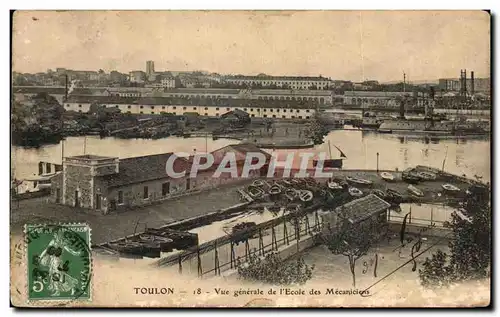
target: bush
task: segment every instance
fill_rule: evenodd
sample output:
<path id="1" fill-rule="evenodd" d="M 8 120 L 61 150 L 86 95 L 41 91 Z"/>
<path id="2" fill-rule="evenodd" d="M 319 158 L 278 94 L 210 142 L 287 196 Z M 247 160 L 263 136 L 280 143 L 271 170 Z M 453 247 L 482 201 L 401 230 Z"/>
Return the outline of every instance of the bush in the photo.
<path id="1" fill-rule="evenodd" d="M 259 255 L 251 255 L 249 261 L 243 264 L 238 266 L 238 272 L 241 277 L 248 280 L 257 281 L 275 285 L 301 285 L 311 279 L 314 266 L 308 266 L 302 258 L 300 258 L 295 261 L 284 262 L 276 253 L 268 253 L 263 260 Z"/>

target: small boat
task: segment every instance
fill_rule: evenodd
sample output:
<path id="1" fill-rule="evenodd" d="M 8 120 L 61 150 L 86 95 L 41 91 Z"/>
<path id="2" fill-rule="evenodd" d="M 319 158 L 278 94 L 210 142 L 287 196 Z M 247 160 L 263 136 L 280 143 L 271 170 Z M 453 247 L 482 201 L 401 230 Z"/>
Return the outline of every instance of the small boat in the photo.
<path id="1" fill-rule="evenodd" d="M 259 187 L 265 186 L 264 185 L 264 181 L 259 179 L 256 179 L 258 180 L 254 180 L 252 183 L 252 186 Z"/>
<path id="2" fill-rule="evenodd" d="M 387 196 L 387 195 L 384 191 L 377 189 L 375 189 L 371 191 L 372 193 L 381 198 L 386 198 Z"/>
<path id="3" fill-rule="evenodd" d="M 281 182 L 282 182 L 284 186 L 286 186 L 290 187 L 294 185 L 293 181 L 292 180 L 282 179 Z"/>
<path id="4" fill-rule="evenodd" d="M 423 197 L 424 195 L 423 191 L 416 187 L 412 185 L 409 185 L 408 187 L 408 191 L 413 195 L 420 197 Z"/>
<path id="5" fill-rule="evenodd" d="M 257 226 L 255 222 L 243 222 L 233 226 L 231 234 L 232 235 L 231 240 L 231 241 L 237 245 L 241 242 L 247 240 L 247 239 L 251 239 L 254 234 L 254 233 L 253 229 Z"/>
<path id="6" fill-rule="evenodd" d="M 346 176 L 346 180 L 350 182 L 355 183 L 361 185 L 369 185 L 373 184 L 373 182 L 369 180 L 367 180 L 360 178 L 348 176 Z"/>
<path id="7" fill-rule="evenodd" d="M 419 176 L 415 175 L 407 174 L 409 175 L 403 175 L 402 178 L 405 182 L 412 184 L 417 184 L 422 180 Z"/>
<path id="8" fill-rule="evenodd" d="M 148 242 L 152 244 L 159 244 L 162 253 L 163 252 L 171 252 L 173 248 L 173 240 L 169 238 L 159 236 L 144 234 L 142 234 L 138 236 L 140 241 Z"/>
<path id="9" fill-rule="evenodd" d="M 460 188 L 457 187 L 453 185 L 449 184 L 443 184 L 442 186 L 444 190 L 452 192 L 456 192 L 460 191 Z"/>
<path id="10" fill-rule="evenodd" d="M 421 172 L 417 172 L 416 174 L 421 178 L 424 180 L 436 180 L 437 177 L 436 174 L 430 172 L 426 172 L 425 171 Z"/>
<path id="11" fill-rule="evenodd" d="M 264 192 L 260 187 L 252 186 L 253 185 L 249 186 L 247 190 L 249 195 L 254 199 L 256 199 L 261 198 L 264 194 Z"/>
<path id="12" fill-rule="evenodd" d="M 120 253 L 139 255 L 143 255 L 145 251 L 144 245 L 138 242 L 132 241 L 119 241 L 115 242 L 109 242 L 108 244 L 109 248 L 119 252 Z"/>
<path id="13" fill-rule="evenodd" d="M 328 182 L 328 188 L 332 190 L 340 190 L 344 188 L 339 183 L 332 181 L 333 182 Z"/>
<path id="14" fill-rule="evenodd" d="M 393 181 L 395 179 L 394 175 L 388 172 L 381 172 L 380 175 L 381 178 L 386 181 Z"/>
<path id="15" fill-rule="evenodd" d="M 387 197 L 395 201 L 401 201 L 405 198 L 404 197 L 402 194 L 395 190 L 391 189 L 387 189 L 386 191 L 387 193 Z"/>
<path id="16" fill-rule="evenodd" d="M 158 229 L 154 228 L 147 228 L 146 231 L 147 234 L 168 238 L 173 240 L 172 247 L 178 250 L 183 250 L 196 245 L 199 244 L 199 239 L 197 234 L 185 231 L 180 231 L 171 229 L 163 228 Z"/>
<path id="17" fill-rule="evenodd" d="M 298 194 L 297 190 L 293 189 L 286 189 L 285 191 L 285 195 L 289 200 L 293 200 L 297 198 Z"/>
<path id="18" fill-rule="evenodd" d="M 282 191 L 281 186 L 277 185 L 279 184 L 275 184 L 273 185 L 272 185 L 269 191 L 269 193 L 272 197 L 273 196 L 280 194 Z"/>
<path id="19" fill-rule="evenodd" d="M 299 199 L 303 202 L 308 202 L 312 201 L 312 200 L 314 196 L 312 192 L 308 190 L 301 190 L 299 193 Z"/>
<path id="20" fill-rule="evenodd" d="M 349 190 L 348 189 L 350 195 L 355 197 L 359 197 L 363 195 L 363 192 L 357 188 L 353 187 L 350 187 Z"/>

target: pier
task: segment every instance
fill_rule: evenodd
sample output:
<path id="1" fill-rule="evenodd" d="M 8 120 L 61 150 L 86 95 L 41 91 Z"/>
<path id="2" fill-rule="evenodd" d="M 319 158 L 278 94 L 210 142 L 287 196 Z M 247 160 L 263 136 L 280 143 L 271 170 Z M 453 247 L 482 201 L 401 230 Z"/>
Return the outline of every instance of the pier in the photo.
<path id="1" fill-rule="evenodd" d="M 317 237 L 322 228 L 321 211 L 326 207 L 324 201 L 316 200 L 311 205 L 286 213 L 290 206 L 281 206 L 280 211 L 272 215 L 267 208 L 273 206 L 272 202 L 252 198 L 244 188 L 238 188 L 234 190 L 239 193 L 242 202 L 234 206 L 204 215 L 176 222 L 159 228 L 187 231 L 198 234 L 199 243 L 186 249 L 163 253 L 158 259 L 147 258 L 146 262 L 153 266 L 175 268 L 180 274 L 192 274 L 202 277 L 229 274 L 253 255 L 263 256 L 270 252 L 277 252 L 284 260 L 318 243 Z M 407 190 L 409 184 L 402 179 L 402 171 L 386 171 L 395 175 L 395 180 L 391 182 L 380 179 L 380 172 L 369 170 L 339 170 L 334 172 L 334 178 L 357 177 L 373 181 L 372 185 L 362 189 L 366 195 L 377 190 L 393 190 L 402 193 L 401 203 L 412 203 L 444 205 L 456 205 L 457 202 L 471 185 L 484 185 L 476 181 L 424 166 L 416 166 L 420 170 L 439 174 L 435 180 L 421 182 L 418 186 L 425 194 L 421 197 L 416 197 Z M 408 234 L 442 237 L 447 235 L 451 230 L 445 221 L 434 218 L 431 210 L 429 216 L 421 218 L 410 215 L 405 229 Z M 391 211 L 387 213 L 388 232 L 399 234 L 404 214 Z M 256 219 L 257 224 L 236 234 L 227 231 L 234 223 Z M 106 247 L 106 243 L 94 245 L 94 252 L 118 258 L 120 255 Z M 460 195 L 447 193 L 443 190 L 442 184 L 451 184 L 460 189 Z M 114 241 L 132 239 L 141 232 Z M 268 186 L 274 181 L 267 179 L 262 182 Z M 326 184 L 327 180 L 318 180 L 318 184 Z M 259 215 L 257 211 L 262 209 L 265 211 Z"/>

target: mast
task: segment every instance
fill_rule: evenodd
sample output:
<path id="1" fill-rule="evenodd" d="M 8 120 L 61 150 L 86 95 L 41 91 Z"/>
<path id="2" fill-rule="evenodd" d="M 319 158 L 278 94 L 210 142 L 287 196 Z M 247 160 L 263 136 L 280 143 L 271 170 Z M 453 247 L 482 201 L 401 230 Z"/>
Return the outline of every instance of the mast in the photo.
<path id="1" fill-rule="evenodd" d="M 331 149 L 330 140 L 328 140 L 329 155 L 330 159 L 332 159 Z"/>

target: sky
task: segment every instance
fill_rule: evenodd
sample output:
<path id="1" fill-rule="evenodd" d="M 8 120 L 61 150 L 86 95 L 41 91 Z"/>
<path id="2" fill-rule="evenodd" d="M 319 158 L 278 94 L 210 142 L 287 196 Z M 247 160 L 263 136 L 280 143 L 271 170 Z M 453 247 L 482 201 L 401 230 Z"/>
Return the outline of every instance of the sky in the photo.
<path id="1" fill-rule="evenodd" d="M 224 74 L 256 75 L 260 74 L 298 76 L 325 76 L 333 79 L 359 81 L 366 80 L 393 81 L 402 79 L 404 71 L 409 81 L 459 77 L 461 69 L 473 70 L 476 77 L 490 77 L 490 15 L 481 11 L 99 11 L 16 11 L 13 18 L 13 43 L 12 47 L 13 71 L 36 73 L 60 67 L 78 70 L 96 70 L 128 72 L 134 70 L 146 70 L 146 59 L 155 61 L 155 70 L 186 71 L 202 70 Z"/>

